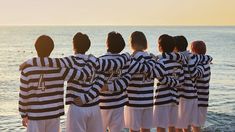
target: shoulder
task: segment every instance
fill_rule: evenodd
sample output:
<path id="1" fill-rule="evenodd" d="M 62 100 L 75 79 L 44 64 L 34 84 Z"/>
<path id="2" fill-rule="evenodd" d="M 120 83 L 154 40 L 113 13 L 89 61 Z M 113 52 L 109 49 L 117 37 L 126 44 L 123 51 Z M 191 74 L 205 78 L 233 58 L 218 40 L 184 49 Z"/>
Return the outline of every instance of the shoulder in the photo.
<path id="1" fill-rule="evenodd" d="M 110 59 L 118 57 L 122 57 L 121 56 L 120 54 L 112 54 L 110 55 L 103 55 L 98 58 L 103 59 Z"/>
<path id="2" fill-rule="evenodd" d="M 21 74 L 28 75 L 26 76 L 34 74 L 38 74 L 45 73 L 43 74 L 48 73 L 54 73 L 59 72 L 57 73 L 61 72 L 62 69 L 67 69 L 65 68 L 60 68 L 46 67 L 41 67 L 33 66 L 29 66 L 25 68 L 24 68 L 21 73 Z"/>

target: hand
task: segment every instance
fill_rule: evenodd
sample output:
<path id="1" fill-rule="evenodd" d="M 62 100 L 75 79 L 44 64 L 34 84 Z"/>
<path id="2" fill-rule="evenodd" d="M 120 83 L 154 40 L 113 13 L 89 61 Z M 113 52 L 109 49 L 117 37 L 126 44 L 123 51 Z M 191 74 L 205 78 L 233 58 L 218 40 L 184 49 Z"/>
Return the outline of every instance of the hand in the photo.
<path id="1" fill-rule="evenodd" d="M 25 62 L 21 64 L 20 63 L 19 70 L 19 71 L 23 70 L 28 64 Z"/>
<path id="2" fill-rule="evenodd" d="M 81 97 L 78 97 L 74 99 L 74 103 L 79 106 L 82 106 L 83 104 Z"/>
<path id="3" fill-rule="evenodd" d="M 25 127 L 29 126 L 28 125 L 28 117 L 24 117 L 22 120 L 22 125 Z"/>
<path id="4" fill-rule="evenodd" d="M 106 85 L 105 83 L 101 90 L 101 91 L 105 92 L 103 91 L 109 91 L 107 83 Z"/>

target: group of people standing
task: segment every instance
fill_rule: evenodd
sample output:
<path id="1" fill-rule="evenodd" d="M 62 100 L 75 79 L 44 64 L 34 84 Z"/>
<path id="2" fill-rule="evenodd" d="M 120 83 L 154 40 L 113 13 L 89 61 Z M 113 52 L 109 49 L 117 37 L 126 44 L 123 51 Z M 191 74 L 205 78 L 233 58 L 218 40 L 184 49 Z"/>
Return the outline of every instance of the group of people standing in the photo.
<path id="1" fill-rule="evenodd" d="M 69 105 L 66 121 L 66 132 L 104 132 L 108 130 L 110 132 L 121 132 L 123 128 L 129 128 L 130 132 L 150 132 L 150 128 L 157 128 L 157 132 L 170 131 L 189 131 L 190 128 L 195 132 L 200 131 L 200 127 L 204 125 L 206 118 L 209 96 L 210 66 L 213 58 L 206 54 L 206 44 L 202 41 L 195 41 L 190 44 L 190 52 L 187 51 L 188 43 L 184 36 L 172 36 L 164 34 L 159 37 L 157 44 L 160 55 L 155 55 L 146 51 L 148 47 L 147 40 L 143 32 L 135 31 L 130 35 L 130 46 L 133 51 L 131 55 L 127 53 L 121 53 L 126 44 L 121 34 L 117 32 L 109 32 L 106 41 L 107 53 L 97 58 L 96 56 L 86 54 L 90 47 L 91 43 L 87 35 L 80 32 L 75 35 L 73 39 L 73 45 L 74 55 L 61 58 L 51 58 L 49 57 L 54 48 L 54 42 L 49 36 L 43 35 L 38 38 L 35 43 L 35 47 L 38 56 L 28 60 L 20 65 L 21 75 L 20 81 L 19 104 L 19 111 L 22 118 L 22 124 L 27 127 L 28 132 L 60 132 L 60 116 L 64 115 L 64 98 L 66 105 Z M 64 82 L 68 82 L 64 90 Z"/>

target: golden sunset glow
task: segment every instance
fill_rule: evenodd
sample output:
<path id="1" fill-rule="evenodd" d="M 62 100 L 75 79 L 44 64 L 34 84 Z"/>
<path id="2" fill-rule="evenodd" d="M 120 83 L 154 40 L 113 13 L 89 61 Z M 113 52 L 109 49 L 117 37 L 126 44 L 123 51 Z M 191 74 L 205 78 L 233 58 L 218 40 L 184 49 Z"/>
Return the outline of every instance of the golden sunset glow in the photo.
<path id="1" fill-rule="evenodd" d="M 235 7 L 234 9 L 235 1 L 233 0 L 67 0 L 29 0 L 0 0 L 0 25 L 235 25 Z"/>

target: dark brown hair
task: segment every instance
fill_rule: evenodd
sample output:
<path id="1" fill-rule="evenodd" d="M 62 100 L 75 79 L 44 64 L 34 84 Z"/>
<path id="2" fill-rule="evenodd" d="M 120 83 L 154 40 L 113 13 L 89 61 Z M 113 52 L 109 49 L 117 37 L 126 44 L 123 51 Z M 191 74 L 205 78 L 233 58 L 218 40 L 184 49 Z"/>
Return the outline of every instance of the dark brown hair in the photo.
<path id="1" fill-rule="evenodd" d="M 167 53 L 175 51 L 174 50 L 175 46 L 175 42 L 173 37 L 169 35 L 165 34 L 164 34 L 160 36 L 158 40 L 159 45 L 162 49 L 163 52 L 167 52 Z"/>
<path id="2" fill-rule="evenodd" d="M 75 52 L 83 54 L 88 51 L 88 50 L 90 47 L 91 43 L 89 37 L 87 35 L 80 32 L 78 32 L 73 38 L 73 48 Z"/>
<path id="3" fill-rule="evenodd" d="M 183 36 L 176 36 L 174 37 L 175 41 L 176 49 L 180 52 L 186 51 L 188 46 L 188 42 L 186 38 Z"/>
<path id="4" fill-rule="evenodd" d="M 50 56 L 50 55 L 54 48 L 54 43 L 51 37 L 50 37 L 46 35 L 41 35 L 43 36 L 38 37 L 35 43 L 35 48 L 39 57 L 46 57 Z"/>
<path id="5" fill-rule="evenodd" d="M 137 31 L 136 31 L 132 33 L 131 36 L 131 46 L 132 48 L 136 46 L 140 47 L 143 49 L 141 50 L 146 50 L 147 48 L 147 40 L 143 32 Z"/>
<path id="6" fill-rule="evenodd" d="M 113 32 L 115 31 L 108 33 L 107 42 L 107 44 L 108 52 L 115 53 L 120 53 L 125 47 L 125 42 L 121 34 L 117 32 Z"/>

